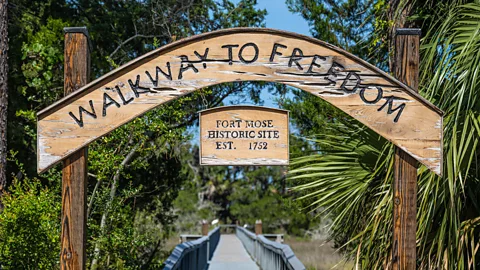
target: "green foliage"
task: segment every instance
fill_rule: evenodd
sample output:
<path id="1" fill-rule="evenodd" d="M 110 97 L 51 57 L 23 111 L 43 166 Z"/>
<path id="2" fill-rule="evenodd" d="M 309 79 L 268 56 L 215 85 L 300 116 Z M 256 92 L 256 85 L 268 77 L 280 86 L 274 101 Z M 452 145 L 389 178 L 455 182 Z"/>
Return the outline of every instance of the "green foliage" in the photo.
<path id="1" fill-rule="evenodd" d="M 193 187 L 188 187 L 188 183 L 185 183 L 187 187 L 180 191 L 174 202 L 174 206 L 173 210 L 177 218 L 175 222 L 175 232 L 182 234 L 201 234 L 201 226 L 199 225 L 202 220 L 212 221 L 217 218 L 217 214 L 221 209 L 219 206 L 208 200 L 200 200 L 198 194 L 199 193 L 197 189 Z"/>
<path id="2" fill-rule="evenodd" d="M 296 168 L 290 171 L 290 180 L 298 183 L 294 190 L 303 191 L 304 196 L 299 199 L 308 199 L 310 211 L 319 211 L 320 216 L 328 215 L 332 217 L 331 236 L 335 241 L 351 252 L 350 256 L 355 257 L 357 250 L 361 248 L 363 252 L 360 254 L 366 253 L 365 259 L 369 264 L 366 268 L 382 268 L 383 259 L 388 257 L 388 249 L 390 244 L 392 225 L 391 221 L 393 212 L 391 202 L 390 184 L 393 174 L 391 167 L 393 160 L 392 155 L 393 149 L 390 144 L 385 145 L 385 140 L 372 131 L 355 123 L 337 124 L 337 130 L 344 135 L 336 135 L 320 134 L 312 141 L 322 150 L 314 154 L 295 158 L 291 165 Z"/>
<path id="3" fill-rule="evenodd" d="M 479 195 L 478 146 L 480 135 L 480 109 L 478 100 L 480 93 L 480 2 L 458 5 L 457 1 L 451 1 L 447 8 L 444 3 L 429 1 L 425 3 L 417 1 L 417 5 L 421 6 L 420 15 L 412 18 L 424 23 L 426 36 L 422 39 L 422 48 L 420 93 L 444 111 L 444 177 L 440 178 L 422 166 L 418 169 L 417 250 L 417 269 L 474 269 L 479 267 L 478 236 L 480 221 Z M 339 130 L 342 135 L 331 135 L 323 133 L 314 141 L 317 153 L 295 159 L 290 179 L 299 183 L 297 188 L 309 202 L 311 208 L 320 210 L 333 216 L 332 235 L 350 254 L 363 269 L 389 268 L 392 245 L 391 241 L 393 196 L 392 184 L 393 178 L 393 146 L 360 125 L 356 128 L 343 119 L 340 123 L 332 123 L 330 128 Z M 316 130 L 321 131 L 322 127 L 316 126 Z M 446 13 L 436 12 L 443 9 Z"/>
<path id="4" fill-rule="evenodd" d="M 118 195 L 111 205 L 108 226 L 104 228 L 105 234 L 99 234 L 101 228 L 96 224 L 92 222 L 89 223 L 89 231 L 96 242 L 101 243 L 103 254 L 105 254 L 105 262 L 101 259 L 99 268 L 103 268 L 103 265 L 109 265 L 115 269 L 138 269 L 139 265 L 147 266 L 153 269 L 157 269 L 161 266 L 166 254 L 161 253 L 161 248 L 165 240 L 169 236 L 170 228 L 162 226 L 156 216 L 156 212 L 150 213 L 147 211 L 134 211 L 136 206 L 131 198 L 140 195 L 137 193 Z M 161 200 L 156 199 L 155 204 Z"/>
<path id="5" fill-rule="evenodd" d="M 25 164 L 26 174 L 35 175 L 36 127 L 36 112 L 45 106 L 52 103 L 63 96 L 63 27 L 69 26 L 67 22 L 59 18 L 48 17 L 43 13 L 49 4 L 46 2 L 41 5 L 41 13 L 48 18 L 43 22 L 37 17 L 28 12 L 22 13 L 20 18 L 12 18 L 13 23 L 9 27 L 11 34 L 10 40 L 9 61 L 10 70 L 9 77 L 9 113 L 8 132 L 9 148 L 18 151 L 18 158 Z M 14 164 L 9 164 L 9 172 L 16 173 L 16 168 Z M 29 8 L 38 8 L 37 3 Z M 21 25 L 26 28 L 16 29 Z M 18 10 L 13 9 L 13 14 Z"/>
<path id="6" fill-rule="evenodd" d="M 0 259 L 3 269 L 54 269 L 57 267 L 58 255 L 60 251 L 60 219 L 61 201 L 58 194 L 46 187 L 42 186 L 41 182 L 37 179 L 24 178 L 22 181 L 16 180 L 10 188 L 10 192 L 6 193 L 2 198 L 4 208 L 0 215 Z"/>
<path id="7" fill-rule="evenodd" d="M 29 40 L 22 45 L 22 58 L 23 62 L 21 68 L 25 81 L 25 85 L 19 85 L 17 89 L 20 95 L 26 99 L 30 106 L 24 109 L 20 107 L 16 109 L 15 113 L 23 125 L 17 126 L 17 130 L 23 127 L 23 131 L 19 131 L 26 137 L 23 142 L 25 146 L 31 149 L 35 149 L 36 132 L 35 128 L 36 122 L 36 112 L 42 105 L 52 103 L 63 95 L 63 87 L 56 87 L 63 81 L 63 70 L 61 64 L 63 61 L 63 54 L 62 50 L 63 42 L 63 28 L 68 25 L 60 19 L 48 19 L 47 24 L 40 27 L 39 31 L 29 33 L 27 37 Z"/>
<path id="8" fill-rule="evenodd" d="M 316 225 L 312 215 L 302 213 L 298 206 L 292 199 L 281 194 L 274 188 L 275 184 L 271 183 L 269 188 L 264 192 L 258 192 L 262 190 L 260 187 L 240 182 L 239 182 L 234 191 L 229 197 L 230 203 L 229 210 L 232 216 L 239 220 L 241 224 L 246 224 L 253 226 L 256 220 L 261 219 L 264 225 L 263 228 L 265 233 L 274 233 L 278 231 L 286 232 L 290 235 L 301 236 L 305 236 L 305 231 Z"/>
<path id="9" fill-rule="evenodd" d="M 348 119 L 349 116 L 331 105 L 328 102 L 302 90 L 290 89 L 294 95 L 291 99 L 287 99 L 283 102 L 282 107 L 290 111 L 290 115 L 292 115 L 292 122 L 297 130 L 298 135 L 307 137 L 316 135 L 320 132 L 327 134 L 338 134 L 337 129 L 329 128 L 344 119 Z M 299 145 L 295 144 L 291 144 L 296 147 L 291 147 L 293 151 Z"/>
<path id="10" fill-rule="evenodd" d="M 369 58 L 365 49 L 371 41 L 371 36 L 367 34 L 373 31 L 376 0 L 363 0 L 357 1 L 343 0 L 339 1 L 323 0 L 285 0 L 291 12 L 300 14 L 309 24 L 313 37 L 323 40 L 340 47 L 362 58 Z"/>
<path id="11" fill-rule="evenodd" d="M 203 219 L 210 221 L 217 219 L 224 224 L 234 224 L 238 221 L 239 223 L 252 225 L 260 218 L 263 222 L 265 232 L 271 232 L 280 231 L 299 236 L 305 236 L 306 232 L 316 226 L 318 223 L 313 214 L 305 214 L 300 211 L 300 207 L 287 192 L 291 185 L 285 180 L 285 167 L 271 166 L 242 166 L 238 167 L 232 166 L 198 166 L 198 146 L 190 148 L 190 153 L 182 158 L 183 162 L 187 164 L 185 174 L 190 181 L 186 182 L 183 189 L 175 201 L 174 213 L 179 217 L 175 227 L 179 233 L 190 233 L 199 232 L 199 222 Z"/>
<path id="12" fill-rule="evenodd" d="M 419 184 L 422 189 L 419 195 L 420 207 L 419 232 L 421 250 L 425 251 L 422 255 L 422 267 L 433 267 L 449 264 L 448 268 L 471 269 L 479 266 L 478 239 L 478 225 L 480 225 L 480 209 L 477 204 L 479 196 L 478 144 L 480 137 L 480 109 L 479 105 L 480 93 L 480 1 L 475 3 L 460 5 L 451 9 L 441 22 L 436 22 L 435 27 L 427 33 L 422 52 L 424 56 L 421 68 L 425 71 L 421 75 L 422 94 L 436 104 L 445 112 L 444 121 L 444 177 L 440 178 L 424 169 L 419 172 Z M 437 225 L 432 227 L 431 220 Z"/>
<path id="13" fill-rule="evenodd" d="M 51 103 L 59 99 L 63 93 L 62 88 L 52 92 L 54 86 L 63 80 L 63 72 L 61 64 L 63 61 L 63 54 L 62 50 L 63 42 L 63 28 L 69 25 L 60 19 L 55 19 L 49 18 L 46 25 L 42 25 L 38 31 L 29 34 L 29 42 L 23 44 L 22 49 L 23 54 L 22 59 L 24 62 L 22 65 L 22 71 L 26 81 L 27 86 L 21 87 L 21 94 L 25 96 L 29 101 L 33 101 L 40 104 L 46 104 Z"/>
<path id="14" fill-rule="evenodd" d="M 94 44 L 92 62 L 94 75 L 99 76 L 105 73 L 117 65 L 121 65 L 160 46 L 167 44 L 176 39 L 228 27 L 247 27 L 264 25 L 265 10 L 259 10 L 255 7 L 257 0 L 251 0 L 241 1 L 237 6 L 230 1 L 196 0 L 187 1 L 167 0 L 158 1 L 154 0 L 141 1 L 135 0 L 125 1 L 74 1 L 73 8 L 77 11 L 71 15 L 78 24 L 87 26 Z"/>
<path id="15" fill-rule="evenodd" d="M 118 1 L 66 1 L 50 0 L 44 1 L 10 0 L 9 5 L 9 36 L 10 40 L 9 61 L 9 94 L 8 143 L 10 150 L 15 151 L 19 162 L 11 161 L 8 165 L 8 173 L 14 175 L 36 175 L 36 112 L 63 97 L 63 28 L 67 26 L 87 26 L 92 40 L 91 73 L 93 79 L 141 55 L 175 40 L 195 34 L 233 26 L 263 26 L 266 11 L 255 8 L 256 1 L 242 1 L 238 6 L 229 1 L 194 0 L 190 1 L 140 1 L 136 0 Z M 238 95 L 238 100 L 251 98 L 258 101 L 260 83 L 231 83 L 202 90 L 165 105 L 134 120 L 89 146 L 88 220 L 87 258 L 92 269 L 158 269 L 167 255 L 164 250 L 165 239 L 169 237 L 176 217 L 172 210 L 174 201 L 186 178 L 186 171 L 180 159 L 188 149 L 181 147 L 190 139 L 186 129 L 197 122 L 197 110 L 220 105 L 228 95 Z M 60 170 L 54 168 L 40 177 L 37 193 L 41 191 L 56 190 L 56 196 L 49 200 L 57 206 L 61 203 L 59 198 Z M 45 252 L 43 264 L 49 269 L 58 263 L 58 241 L 54 248 L 44 248 L 56 253 Z M 20 209 L 30 203 L 18 196 L 8 197 Z M 3 257 L 1 261 L 3 267 L 23 262 L 10 261 L 10 257 Z M 17 256 L 28 256 L 30 252 L 16 248 Z M 48 216 L 51 222 L 59 225 L 58 216 Z M 44 245 L 45 239 L 39 238 L 35 244 Z M 25 238 L 24 243 L 33 243 L 33 238 Z M 30 180 L 18 179 L 19 185 Z M 52 230 L 51 234 L 58 237 L 59 233 Z M 22 237 L 15 232 L 12 237 Z M 1 237 L 0 245 L 5 244 Z"/>

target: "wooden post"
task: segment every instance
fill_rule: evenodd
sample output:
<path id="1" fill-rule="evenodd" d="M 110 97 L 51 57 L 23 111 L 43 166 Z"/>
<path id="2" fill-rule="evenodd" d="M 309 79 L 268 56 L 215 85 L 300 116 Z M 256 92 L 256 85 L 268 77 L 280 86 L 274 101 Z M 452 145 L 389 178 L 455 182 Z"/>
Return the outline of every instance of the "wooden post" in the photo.
<path id="1" fill-rule="evenodd" d="M 202 220 L 202 236 L 207 236 L 209 232 L 209 224 L 207 220 Z"/>
<path id="2" fill-rule="evenodd" d="M 395 151 L 394 196 L 394 218 L 392 262 L 393 269 L 397 270 L 411 270 L 416 269 L 416 218 L 417 196 L 417 161 L 412 157 L 397 146 Z M 420 29 L 396 29 L 395 42 L 395 49 L 394 70 L 396 78 L 412 88 L 418 92 L 419 76 L 419 42 L 421 33 Z"/>
<path id="3" fill-rule="evenodd" d="M 87 175 L 87 148 L 85 147 L 66 158 L 63 163 L 62 192 L 62 215 L 61 219 L 62 223 L 61 246 L 60 261 L 61 269 L 66 269 L 81 270 L 85 269 L 86 259 L 86 209 Z M 65 40 L 64 65 L 64 89 L 65 95 L 72 93 L 89 82 L 90 68 L 90 57 L 89 38 L 87 30 L 85 27 L 64 28 Z"/>
<path id="4" fill-rule="evenodd" d="M 256 220 L 255 227 L 255 234 L 257 235 L 261 235 L 262 233 L 262 221 L 260 220 Z"/>

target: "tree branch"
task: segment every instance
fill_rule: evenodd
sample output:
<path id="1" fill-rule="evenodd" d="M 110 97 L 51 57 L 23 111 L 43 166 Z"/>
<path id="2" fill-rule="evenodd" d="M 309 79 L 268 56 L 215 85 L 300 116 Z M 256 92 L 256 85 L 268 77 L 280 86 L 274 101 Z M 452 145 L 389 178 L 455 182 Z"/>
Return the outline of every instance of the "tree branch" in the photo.
<path id="1" fill-rule="evenodd" d="M 102 236 L 104 233 L 108 211 L 114 199 L 116 192 L 118 182 L 120 178 L 121 173 L 127 164 L 131 161 L 142 142 L 140 141 L 133 147 L 121 163 L 116 172 L 113 179 L 110 189 L 110 197 L 108 201 L 101 219 L 100 226 L 100 235 Z M 91 264 L 91 270 L 95 270 L 97 268 L 98 260 L 101 251 L 100 240 L 98 240 L 95 244 L 94 254 L 94 258 Z"/>
<path id="2" fill-rule="evenodd" d="M 111 58 L 124 46 L 131 41 L 137 38 L 147 38 L 164 37 L 168 37 L 164 35 L 150 35 L 136 34 L 134 35 L 120 43 L 117 47 L 109 56 Z"/>

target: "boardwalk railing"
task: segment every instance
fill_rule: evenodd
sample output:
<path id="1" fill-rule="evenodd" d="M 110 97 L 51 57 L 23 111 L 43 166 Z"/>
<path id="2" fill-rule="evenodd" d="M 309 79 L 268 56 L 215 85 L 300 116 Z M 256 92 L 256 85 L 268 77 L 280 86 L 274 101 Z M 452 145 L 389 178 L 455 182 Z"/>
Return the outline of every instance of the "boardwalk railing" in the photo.
<path id="1" fill-rule="evenodd" d="M 206 270 L 216 248 L 218 244 L 220 236 L 220 228 L 218 227 L 208 233 L 208 235 L 192 241 L 182 243 L 176 246 L 172 253 L 165 262 L 164 270 Z"/>
<path id="2" fill-rule="evenodd" d="M 237 226 L 236 234 L 243 244 L 245 248 L 252 258 L 255 260 L 262 270 L 303 270 L 306 268 L 295 255 L 288 245 L 283 244 L 269 240 L 262 235 L 256 235 L 243 227 Z"/>

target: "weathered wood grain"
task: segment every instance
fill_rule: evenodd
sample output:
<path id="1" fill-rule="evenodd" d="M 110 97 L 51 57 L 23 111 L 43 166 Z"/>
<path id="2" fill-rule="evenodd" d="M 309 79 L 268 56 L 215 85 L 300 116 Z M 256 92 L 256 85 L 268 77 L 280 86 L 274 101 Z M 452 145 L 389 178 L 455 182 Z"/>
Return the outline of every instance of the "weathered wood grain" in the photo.
<path id="1" fill-rule="evenodd" d="M 60 264 L 61 269 L 71 269 L 78 270 L 85 269 L 86 261 L 86 202 L 87 196 L 86 192 L 87 184 L 87 148 L 83 147 L 78 150 L 69 156 L 63 161 L 62 180 L 62 214 L 61 218 L 62 224 Z M 67 95 L 77 90 L 88 83 L 89 79 L 90 65 L 90 56 L 88 38 L 85 28 L 83 33 L 79 29 L 65 28 L 64 83 L 65 94 Z"/>
<path id="2" fill-rule="evenodd" d="M 200 111 L 200 165 L 289 165 L 289 140 L 288 111 L 270 108 L 251 106 L 229 106 Z"/>
<path id="3" fill-rule="evenodd" d="M 417 196 L 417 162 L 409 153 L 396 147 L 394 163 L 394 211 L 392 265 L 394 270 L 412 270 L 416 269 L 416 218 Z M 417 91 L 419 82 L 418 78 L 419 74 L 419 51 L 420 29 L 397 29 L 395 44 L 395 76 L 413 89 Z"/>
<path id="4" fill-rule="evenodd" d="M 441 174 L 442 112 L 399 81 L 360 59 L 336 47 L 315 39 L 291 33 L 268 29 L 246 28 L 236 28 L 203 34 L 172 43 L 139 58 L 91 83 L 80 90 L 38 113 L 38 171 L 42 172 L 75 151 L 113 130 L 161 104 L 206 86 L 235 81 L 266 81 L 282 83 L 304 90 L 324 99 L 369 127 L 407 152 L 436 173 Z"/>

